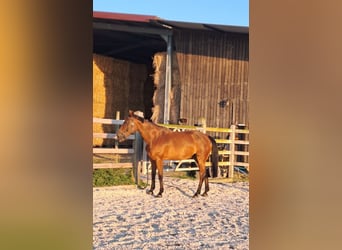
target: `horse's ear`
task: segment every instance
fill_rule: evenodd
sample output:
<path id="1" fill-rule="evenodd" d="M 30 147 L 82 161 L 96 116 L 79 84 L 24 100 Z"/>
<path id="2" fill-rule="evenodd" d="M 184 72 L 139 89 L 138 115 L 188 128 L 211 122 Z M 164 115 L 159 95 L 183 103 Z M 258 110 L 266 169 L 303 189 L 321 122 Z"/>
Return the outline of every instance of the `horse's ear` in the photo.
<path id="1" fill-rule="evenodd" d="M 132 117 L 134 113 L 134 111 L 130 110 L 129 111 L 129 117 Z"/>

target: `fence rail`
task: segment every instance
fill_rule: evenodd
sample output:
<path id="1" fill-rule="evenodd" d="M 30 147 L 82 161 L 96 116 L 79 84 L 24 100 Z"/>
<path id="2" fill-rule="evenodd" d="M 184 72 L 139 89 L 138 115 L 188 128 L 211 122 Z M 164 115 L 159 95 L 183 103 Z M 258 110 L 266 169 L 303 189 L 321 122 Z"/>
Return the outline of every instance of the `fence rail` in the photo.
<path id="1" fill-rule="evenodd" d="M 115 168 L 132 168 L 133 166 L 133 164 L 131 163 L 94 163 L 93 166 L 94 169 L 98 169 Z"/>

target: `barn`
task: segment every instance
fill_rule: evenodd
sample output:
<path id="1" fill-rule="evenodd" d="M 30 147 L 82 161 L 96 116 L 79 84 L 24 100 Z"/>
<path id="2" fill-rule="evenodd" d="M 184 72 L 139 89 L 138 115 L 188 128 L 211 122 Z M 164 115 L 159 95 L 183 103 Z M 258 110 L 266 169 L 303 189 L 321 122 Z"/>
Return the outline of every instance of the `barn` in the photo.
<path id="1" fill-rule="evenodd" d="M 228 127 L 232 124 L 244 124 L 249 127 L 249 90 L 248 77 L 249 55 L 249 28 L 245 27 L 183 22 L 167 20 L 154 16 L 101 12 L 93 11 L 93 116 L 101 118 L 115 118 L 119 110 L 122 120 L 130 109 L 144 111 L 145 117 L 155 122 L 167 124 L 184 123 L 188 125 L 193 125 L 205 122 L 207 127 Z M 105 127 L 93 128 L 107 132 Z"/>

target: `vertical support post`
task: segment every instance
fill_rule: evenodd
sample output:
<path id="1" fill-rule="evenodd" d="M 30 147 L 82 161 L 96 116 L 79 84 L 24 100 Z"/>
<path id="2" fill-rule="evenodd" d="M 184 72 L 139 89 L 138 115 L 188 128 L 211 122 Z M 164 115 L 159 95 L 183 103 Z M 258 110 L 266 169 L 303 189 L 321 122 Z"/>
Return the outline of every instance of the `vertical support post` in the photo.
<path id="1" fill-rule="evenodd" d="M 206 123 L 206 118 L 202 118 L 202 127 L 203 129 L 202 131 L 205 135 L 207 126 Z"/>
<path id="2" fill-rule="evenodd" d="M 142 139 L 139 133 L 137 131 L 135 134 L 134 147 L 133 166 L 133 171 L 136 185 L 139 185 L 140 179 L 140 170 L 141 165 L 139 163 L 141 159 L 142 155 Z"/>
<path id="3" fill-rule="evenodd" d="M 165 84 L 164 113 L 164 121 L 163 119 L 164 124 L 169 124 L 170 118 L 170 103 L 171 101 L 170 96 L 172 80 L 172 35 L 168 35 L 166 36 L 162 36 L 166 42 L 167 44 L 166 64 L 165 80 Z"/>
<path id="4" fill-rule="evenodd" d="M 236 125 L 232 124 L 230 128 L 231 129 L 230 138 L 230 158 L 229 156 L 230 163 L 228 173 L 228 178 L 233 178 L 234 176 L 234 172 L 235 154 L 235 143 Z"/>
<path id="5" fill-rule="evenodd" d="M 206 119 L 205 117 L 202 117 L 198 118 L 198 120 L 197 124 L 195 124 L 195 126 L 199 126 L 200 128 L 198 130 L 203 133 L 206 134 L 206 130 L 207 126 L 206 125 Z"/>

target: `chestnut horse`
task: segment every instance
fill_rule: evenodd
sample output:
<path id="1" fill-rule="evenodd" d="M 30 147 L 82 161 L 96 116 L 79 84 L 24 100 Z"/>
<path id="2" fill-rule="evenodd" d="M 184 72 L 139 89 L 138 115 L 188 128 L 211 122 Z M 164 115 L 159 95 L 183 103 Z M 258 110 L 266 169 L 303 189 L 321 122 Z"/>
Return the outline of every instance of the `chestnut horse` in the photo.
<path id="1" fill-rule="evenodd" d="M 155 183 L 156 169 L 158 169 L 158 174 L 160 186 L 159 192 L 155 197 L 161 197 L 164 190 L 163 181 L 163 160 L 180 160 L 193 158 L 196 161 L 199 168 L 199 182 L 197 190 L 193 197 L 195 197 L 200 194 L 203 181 L 205 182 L 205 190 L 202 196 L 207 196 L 209 188 L 208 176 L 209 172 L 206 168 L 205 163 L 211 152 L 212 169 L 213 177 L 217 177 L 218 163 L 218 150 L 215 140 L 211 137 L 199 131 L 194 131 L 174 132 L 167 128 L 155 124 L 141 117 L 136 115 L 133 111 L 129 111 L 129 116 L 125 120 L 123 124 L 117 132 L 118 141 L 121 142 L 125 140 L 130 135 L 138 131 L 142 137 L 146 144 L 146 150 L 152 165 L 152 181 L 150 189 L 147 193 L 152 194 L 155 188 Z"/>

